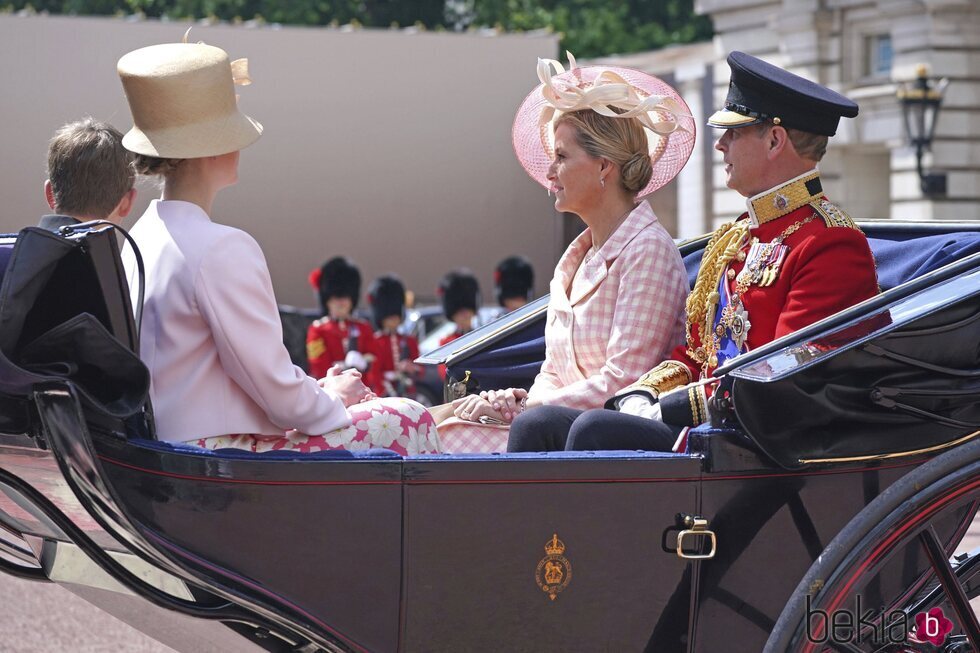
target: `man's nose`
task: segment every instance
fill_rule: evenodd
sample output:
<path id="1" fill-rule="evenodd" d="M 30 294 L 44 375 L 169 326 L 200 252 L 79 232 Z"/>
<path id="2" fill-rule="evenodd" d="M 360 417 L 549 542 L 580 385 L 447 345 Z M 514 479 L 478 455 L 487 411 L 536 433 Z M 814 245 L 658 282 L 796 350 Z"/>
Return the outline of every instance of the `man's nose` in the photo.
<path id="1" fill-rule="evenodd" d="M 716 142 L 714 147 L 718 150 L 724 152 L 727 147 L 731 137 L 730 130 L 726 130 L 723 134 Z"/>

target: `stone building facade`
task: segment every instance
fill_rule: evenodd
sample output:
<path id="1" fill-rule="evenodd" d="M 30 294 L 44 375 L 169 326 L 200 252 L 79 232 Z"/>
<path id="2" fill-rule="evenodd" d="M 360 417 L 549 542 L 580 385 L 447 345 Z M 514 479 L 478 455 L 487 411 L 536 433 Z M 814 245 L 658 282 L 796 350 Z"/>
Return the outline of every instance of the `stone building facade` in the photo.
<path id="1" fill-rule="evenodd" d="M 717 32 L 713 42 L 599 60 L 643 69 L 673 82 L 688 102 L 701 126 L 726 95 L 729 70 L 724 58 L 730 50 L 743 50 L 839 91 L 859 103 L 861 112 L 855 120 L 843 120 L 820 167 L 828 194 L 856 218 L 980 220 L 980 3 L 976 0 L 696 0 L 696 10 L 711 17 Z M 744 210 L 744 200 L 725 186 L 720 154 L 712 148 L 718 134 L 705 126 L 693 157 L 676 182 L 677 230 L 680 236 L 698 235 Z M 947 194 L 929 198 L 921 193 L 914 150 L 907 144 L 901 107 L 895 95 L 901 82 L 914 80 L 919 64 L 927 65 L 930 77 L 946 77 L 949 81 L 931 150 L 924 159 L 925 167 L 947 174 Z"/>

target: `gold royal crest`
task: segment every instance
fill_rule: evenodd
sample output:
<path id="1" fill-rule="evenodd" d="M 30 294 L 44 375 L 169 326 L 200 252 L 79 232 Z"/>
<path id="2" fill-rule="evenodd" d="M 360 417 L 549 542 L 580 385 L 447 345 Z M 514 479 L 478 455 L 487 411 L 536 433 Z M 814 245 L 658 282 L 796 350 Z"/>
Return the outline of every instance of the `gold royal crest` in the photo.
<path id="1" fill-rule="evenodd" d="M 563 556 L 565 546 L 555 533 L 545 546 L 546 556 L 538 563 L 535 573 L 536 582 L 540 589 L 549 595 L 550 599 L 554 601 L 559 593 L 567 587 L 572 577 L 572 570 L 570 562 Z"/>

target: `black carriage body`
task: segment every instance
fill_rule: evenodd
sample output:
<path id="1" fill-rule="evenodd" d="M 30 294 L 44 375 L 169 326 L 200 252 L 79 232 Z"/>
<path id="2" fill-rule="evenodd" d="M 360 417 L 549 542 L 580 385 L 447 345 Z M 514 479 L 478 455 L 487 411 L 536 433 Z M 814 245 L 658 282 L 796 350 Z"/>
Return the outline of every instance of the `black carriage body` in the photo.
<path id="1" fill-rule="evenodd" d="M 688 453 L 612 452 L 399 457 L 395 455 L 214 453 L 147 440 L 124 439 L 89 425 L 70 384 L 40 388 L 34 399 L 36 435 L 0 435 L 0 522 L 10 537 L 0 540 L 0 552 L 22 563 L 2 565 L 10 573 L 54 579 L 179 650 L 192 650 L 201 637 L 228 650 L 282 650 L 308 643 L 326 650 L 387 651 L 696 651 L 761 650 L 794 588 L 826 545 L 863 507 L 904 475 L 950 443 L 948 437 L 921 447 L 798 464 L 802 449 L 782 461 L 738 428 L 702 428 L 692 433 Z M 947 278 L 933 280 L 928 309 L 910 292 L 867 311 L 841 316 L 759 353 L 749 364 L 789 353 L 900 302 L 914 319 L 880 325 L 801 364 L 797 372 L 763 378 L 747 373 L 735 382 L 764 395 L 766 388 L 882 340 L 919 319 L 938 320 L 947 310 L 962 320 L 963 306 L 975 305 L 978 288 L 955 283 L 980 269 L 976 254 Z M 539 338 L 541 306 L 533 305 L 455 346 L 450 367 L 497 357 L 509 359 L 511 376 L 533 367 L 530 341 Z M 171 597 L 157 596 L 91 551 L 93 562 L 70 569 L 58 562 L 75 546 L 110 551 Z M 692 530 L 677 517 L 704 518 L 718 545 L 707 560 L 707 534 L 687 535 L 681 556 L 676 549 L 680 530 Z M 161 613 L 150 604 L 197 616 L 180 631 L 159 632 Z"/>
<path id="2" fill-rule="evenodd" d="M 800 471 L 781 470 L 743 446 L 705 432 L 695 444 L 706 449 L 689 455 L 624 452 L 416 459 L 282 460 L 200 455 L 152 445 L 138 446 L 93 435 L 101 472 L 144 537 L 192 579 L 229 587 L 289 610 L 355 651 L 580 650 L 720 651 L 735 636 L 749 650 L 760 650 L 793 588 L 830 538 L 869 501 L 919 461 Z M 707 515 L 719 545 L 714 560 L 682 560 L 676 552 L 676 514 Z M 572 577 L 553 600 L 541 589 L 538 568 L 554 535 L 561 540 Z M 35 515 L 12 523 L 18 530 L 56 542 L 67 540 L 22 498 L 20 504 Z M 67 499 L 71 492 L 50 460 L 45 475 L 35 466 L 32 479 L 53 495 Z M 90 529 L 87 533 L 108 550 L 125 551 L 71 501 L 61 505 Z M 0 452 L 0 467 L 26 475 L 22 452 L 6 445 Z"/>

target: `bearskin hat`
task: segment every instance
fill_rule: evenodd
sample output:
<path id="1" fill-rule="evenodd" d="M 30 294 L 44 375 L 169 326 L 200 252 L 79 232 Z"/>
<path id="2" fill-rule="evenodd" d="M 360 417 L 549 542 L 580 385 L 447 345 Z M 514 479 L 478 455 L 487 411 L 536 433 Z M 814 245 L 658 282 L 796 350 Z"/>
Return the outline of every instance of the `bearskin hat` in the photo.
<path id="1" fill-rule="evenodd" d="M 456 312 L 462 309 L 468 308 L 474 311 L 478 311 L 480 291 L 478 281 L 470 270 L 462 268 L 449 272 L 439 283 L 438 293 L 441 297 L 444 313 L 451 321 Z"/>
<path id="2" fill-rule="evenodd" d="M 356 308 L 360 294 L 361 278 L 358 268 L 346 257 L 338 256 L 326 261 L 323 266 L 312 271 L 309 279 L 311 284 L 318 294 L 322 310 L 325 315 L 327 311 L 326 304 L 328 299 L 332 297 L 349 297 L 352 301 L 352 308 Z"/>
<path id="3" fill-rule="evenodd" d="M 394 315 L 403 316 L 405 305 L 406 290 L 403 284 L 398 277 L 391 275 L 384 275 L 374 281 L 368 291 L 368 300 L 371 306 L 373 320 L 376 328 L 380 329 L 383 318 Z"/>
<path id="4" fill-rule="evenodd" d="M 502 307 L 505 299 L 518 297 L 531 301 L 534 281 L 534 272 L 531 263 L 524 256 L 510 256 L 499 263 L 496 268 L 494 277 L 496 296 L 498 302 Z"/>

